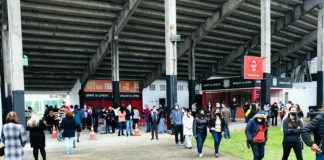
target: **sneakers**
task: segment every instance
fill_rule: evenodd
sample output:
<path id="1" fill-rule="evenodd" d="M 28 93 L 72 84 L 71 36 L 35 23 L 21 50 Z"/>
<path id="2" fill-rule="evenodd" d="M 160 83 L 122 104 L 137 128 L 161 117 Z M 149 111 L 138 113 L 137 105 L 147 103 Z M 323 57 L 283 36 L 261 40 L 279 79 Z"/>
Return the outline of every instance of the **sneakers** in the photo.
<path id="1" fill-rule="evenodd" d="M 180 146 L 184 146 L 185 144 L 184 143 L 180 143 Z"/>
<path id="2" fill-rule="evenodd" d="M 198 155 L 199 158 L 202 158 L 203 156 L 202 152 L 201 154 L 200 152 Z"/>
<path id="3" fill-rule="evenodd" d="M 215 157 L 218 158 L 219 156 L 219 154 L 215 154 Z"/>

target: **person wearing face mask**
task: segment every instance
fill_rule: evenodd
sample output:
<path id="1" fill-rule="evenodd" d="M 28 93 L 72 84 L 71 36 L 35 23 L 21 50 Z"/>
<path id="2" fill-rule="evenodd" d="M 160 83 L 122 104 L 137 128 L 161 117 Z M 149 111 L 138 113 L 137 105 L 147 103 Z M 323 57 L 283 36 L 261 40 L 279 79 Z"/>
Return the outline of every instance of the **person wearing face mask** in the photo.
<path id="1" fill-rule="evenodd" d="M 282 144 L 283 148 L 283 155 L 282 160 L 287 160 L 289 156 L 291 149 L 293 147 L 297 160 L 303 160 L 302 153 L 302 143 L 301 138 L 300 138 L 303 126 L 303 125 L 302 121 L 298 118 L 297 112 L 297 108 L 296 106 L 292 106 L 289 108 L 289 112 L 287 117 L 284 121 L 283 119 L 283 130 L 284 136 Z"/>
<path id="2" fill-rule="evenodd" d="M 272 122 L 272 126 L 277 126 L 277 121 L 279 106 L 278 108 L 277 102 L 273 102 L 275 103 L 271 106 L 271 114 Z"/>
<path id="3" fill-rule="evenodd" d="M 194 121 L 193 130 L 193 134 L 197 142 L 197 145 L 198 155 L 200 159 L 203 155 L 202 151 L 203 147 L 207 134 L 207 129 L 208 121 L 204 111 L 203 110 L 199 110 L 201 111 L 198 111 L 198 114 Z"/>
<path id="4" fill-rule="evenodd" d="M 209 126 L 211 135 L 212 134 L 214 141 L 215 157 L 218 158 L 219 156 L 219 147 L 222 137 L 222 133 L 224 130 L 224 120 L 221 114 L 219 109 L 218 108 L 214 108 L 212 111 L 213 116 L 211 116 L 215 118 L 209 120 Z"/>
<path id="5" fill-rule="evenodd" d="M 268 136 L 267 131 L 267 127 L 265 121 L 266 116 L 265 118 L 264 112 L 259 112 L 251 119 L 250 119 L 245 129 L 245 133 L 247 140 L 248 144 L 251 146 L 253 153 L 254 160 L 262 160 L 264 156 L 265 150 L 265 146 L 267 139 Z"/>
<path id="6" fill-rule="evenodd" d="M 151 140 L 154 140 L 154 134 L 155 132 L 155 136 L 156 140 L 160 140 L 158 138 L 158 126 L 160 121 L 160 117 L 156 106 L 153 106 L 153 108 L 149 116 L 151 127 L 151 133 L 152 137 Z"/>
<path id="7" fill-rule="evenodd" d="M 236 122 L 236 118 L 235 120 L 236 116 L 236 112 L 238 104 L 237 105 L 236 99 L 234 96 L 232 103 L 231 101 L 231 105 L 229 106 L 231 106 L 231 110 L 232 122 Z"/>
<path id="8" fill-rule="evenodd" d="M 230 141 L 230 136 L 229 123 L 230 111 L 224 104 L 221 110 L 221 116 L 223 117 L 224 121 L 224 139 Z"/>
<path id="9" fill-rule="evenodd" d="M 193 123 L 194 119 L 192 115 L 192 111 L 188 109 L 185 116 L 183 116 L 183 133 L 185 137 L 185 148 L 190 149 L 192 148 L 192 144 L 193 128 Z"/>
<path id="10" fill-rule="evenodd" d="M 170 117 L 171 121 L 171 125 L 172 123 L 174 127 L 174 131 L 175 139 L 176 144 L 179 144 L 179 132 L 180 134 L 180 145 L 184 145 L 183 128 L 183 123 L 182 118 L 183 120 L 183 114 L 181 109 L 180 109 L 178 104 L 177 103 L 171 113 Z"/>

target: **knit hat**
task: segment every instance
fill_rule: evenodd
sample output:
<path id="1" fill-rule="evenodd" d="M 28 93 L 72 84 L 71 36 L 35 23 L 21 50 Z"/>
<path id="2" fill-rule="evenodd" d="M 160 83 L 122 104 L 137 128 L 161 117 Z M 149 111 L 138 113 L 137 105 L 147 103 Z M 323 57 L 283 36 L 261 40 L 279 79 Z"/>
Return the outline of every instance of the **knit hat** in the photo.
<path id="1" fill-rule="evenodd" d="M 264 111 L 260 111 L 256 114 L 255 114 L 254 118 L 260 118 L 265 119 L 266 117 Z"/>

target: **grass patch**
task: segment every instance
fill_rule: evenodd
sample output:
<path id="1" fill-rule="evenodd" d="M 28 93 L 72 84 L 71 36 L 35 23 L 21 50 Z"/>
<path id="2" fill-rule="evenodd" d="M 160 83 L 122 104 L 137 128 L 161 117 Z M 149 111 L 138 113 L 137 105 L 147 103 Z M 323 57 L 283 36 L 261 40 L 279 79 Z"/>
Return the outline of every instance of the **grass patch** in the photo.
<path id="1" fill-rule="evenodd" d="M 242 131 L 233 131 L 231 134 L 231 140 L 232 141 L 228 142 L 223 139 L 222 140 L 220 146 L 220 152 L 226 153 L 234 156 L 239 158 L 243 160 L 249 160 L 253 159 L 253 157 L 252 150 L 247 148 L 246 145 L 246 139 L 244 131 L 240 130 Z M 283 132 L 281 132 L 280 127 L 270 127 L 269 130 L 268 135 L 268 139 L 267 143 L 265 147 L 265 160 L 278 160 L 282 158 L 283 153 L 282 144 L 283 136 Z M 308 160 L 315 159 L 315 154 L 311 151 L 309 147 L 304 144 L 303 155 L 303 159 Z M 205 146 L 210 148 L 214 148 L 214 144 L 213 139 L 210 133 L 209 133 L 205 142 Z M 296 158 L 293 149 L 292 149 L 290 153 L 289 160 L 295 160 Z"/>

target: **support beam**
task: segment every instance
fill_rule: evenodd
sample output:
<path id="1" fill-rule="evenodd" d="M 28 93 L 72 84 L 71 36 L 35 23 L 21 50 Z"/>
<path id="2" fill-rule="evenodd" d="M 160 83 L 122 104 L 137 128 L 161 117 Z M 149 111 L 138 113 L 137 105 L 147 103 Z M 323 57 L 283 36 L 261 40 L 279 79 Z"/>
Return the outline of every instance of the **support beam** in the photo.
<path id="1" fill-rule="evenodd" d="M 116 20 L 110 28 L 108 32 L 105 36 L 103 40 L 100 44 L 96 51 L 96 52 L 89 62 L 89 63 L 84 73 L 80 79 L 81 83 L 85 83 L 94 73 L 108 53 L 109 51 L 109 45 L 110 45 L 112 41 L 114 36 L 118 36 L 129 20 L 136 9 L 144 0 L 129 0 L 124 6 L 124 8 L 120 11 L 119 15 Z"/>
<path id="2" fill-rule="evenodd" d="M 324 11 L 323 4 L 320 4 L 318 8 L 319 9 L 318 14 L 318 32 L 317 37 L 318 35 L 317 44 L 317 105 L 318 107 L 322 107 L 324 103 L 324 36 Z"/>
<path id="3" fill-rule="evenodd" d="M 181 43 L 179 45 L 178 49 L 177 58 L 179 58 L 183 56 L 190 48 L 192 44 L 195 45 L 199 43 L 202 39 L 206 37 L 206 35 L 215 28 L 238 7 L 246 0 L 226 0 L 220 9 L 212 13 L 212 16 L 206 19 L 205 22 L 200 25 L 200 27 Z M 163 69 L 162 72 L 155 73 L 156 76 L 153 77 L 149 79 L 144 83 L 144 87 L 146 87 L 151 84 L 151 83 L 162 75 L 165 71 Z M 164 69 L 166 65 L 167 67 L 166 61 L 163 61 L 161 65 L 162 65 L 161 68 Z"/>
<path id="4" fill-rule="evenodd" d="M 261 51 L 261 56 L 263 59 L 263 70 L 264 74 L 263 79 L 261 82 L 261 108 L 263 109 L 264 105 L 270 105 L 271 87 L 271 5 L 270 0 L 261 0 Z"/>
<path id="5" fill-rule="evenodd" d="M 192 109 L 192 104 L 196 103 L 195 102 L 195 86 L 196 82 L 195 65 L 195 49 L 193 45 L 192 47 L 189 51 L 188 56 L 188 64 L 189 62 L 188 69 L 189 71 L 188 76 L 188 80 L 189 96 L 189 108 Z"/>
<path id="6" fill-rule="evenodd" d="M 282 48 L 279 52 L 279 54 L 277 54 L 273 57 L 271 62 L 274 63 L 278 61 L 280 55 L 283 58 L 287 57 L 288 55 L 297 51 L 305 46 L 310 44 L 317 40 L 318 31 L 316 30 L 313 31 L 303 37 L 299 40 L 294 43 L 289 45 L 285 48 Z"/>
<path id="7" fill-rule="evenodd" d="M 21 23 L 21 19 L 20 0 L 2 0 L 2 38 L 1 36 L 2 44 L 2 56 L 3 64 L 2 62 L 3 74 L 1 75 L 2 79 L 2 94 L 1 92 L 3 102 L 2 103 L 4 107 L 1 108 L 0 114 L 5 117 L 7 113 L 11 111 L 15 111 L 20 121 L 19 124 L 26 125 L 25 119 L 24 98 L 24 84 L 23 59 L 22 34 Z"/>

